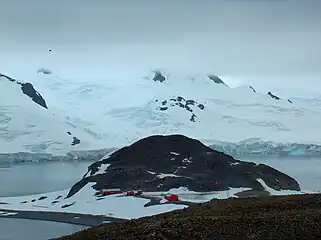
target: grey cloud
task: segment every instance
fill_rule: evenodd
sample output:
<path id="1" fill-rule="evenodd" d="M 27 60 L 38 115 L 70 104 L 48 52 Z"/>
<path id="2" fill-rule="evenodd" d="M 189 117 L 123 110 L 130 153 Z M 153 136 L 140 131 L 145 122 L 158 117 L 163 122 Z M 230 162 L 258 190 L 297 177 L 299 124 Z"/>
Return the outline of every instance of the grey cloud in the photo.
<path id="1" fill-rule="evenodd" d="M 130 1 L 120 0 L 116 1 L 98 0 L 84 1 L 66 0 L 49 1 L 31 0 L 27 1 L 17 0 L 8 0 L 1 3 L 0 28 L 2 45 L 11 46 L 15 44 L 31 48 L 35 45 L 43 45 L 66 51 L 74 49 L 81 49 L 85 52 L 92 51 L 105 52 L 116 58 L 113 62 L 122 61 L 129 63 L 127 58 L 132 58 L 133 62 L 150 63 L 167 66 L 179 63 L 182 69 L 187 68 L 192 65 L 200 69 L 214 69 L 219 74 L 242 75 L 273 74 L 299 74 L 310 73 L 321 74 L 320 64 L 321 60 L 321 1 L 212 1 L 173 0 L 153 1 Z M 144 56 L 137 59 L 137 55 Z"/>

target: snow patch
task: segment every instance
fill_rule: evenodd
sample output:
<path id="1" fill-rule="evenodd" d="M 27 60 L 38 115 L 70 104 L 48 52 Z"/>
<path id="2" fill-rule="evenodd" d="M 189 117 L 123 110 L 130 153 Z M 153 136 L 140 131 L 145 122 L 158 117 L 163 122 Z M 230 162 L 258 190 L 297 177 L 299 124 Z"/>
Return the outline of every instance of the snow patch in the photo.
<path id="1" fill-rule="evenodd" d="M 158 198 L 163 199 L 164 196 L 172 194 L 176 194 L 178 195 L 180 200 L 182 201 L 189 202 L 200 203 L 209 201 L 213 199 L 224 199 L 232 197 L 238 198 L 236 194 L 244 191 L 251 190 L 251 188 L 229 188 L 229 190 L 223 191 L 200 192 L 191 191 L 186 187 L 177 187 L 179 188 L 175 188 L 168 190 L 170 191 L 158 192 L 148 192 L 143 194 L 146 196 L 154 197 Z M 162 200 L 162 202 L 167 202 L 164 200 Z"/>
<path id="2" fill-rule="evenodd" d="M 98 171 L 93 175 L 104 174 L 105 173 L 107 169 L 111 164 L 101 164 L 101 165 L 98 169 Z"/>
<path id="3" fill-rule="evenodd" d="M 2 209 L 12 210 L 41 211 L 46 211 L 87 214 L 111 216 L 120 218 L 129 219 L 153 215 L 187 207 L 185 204 L 163 204 L 146 207 L 143 206 L 151 200 L 132 196 L 124 196 L 124 194 L 120 194 L 110 195 L 102 197 L 98 200 L 95 196 L 96 191 L 88 184 L 83 188 L 78 193 L 67 199 L 63 198 L 68 194 L 69 189 L 45 194 L 39 194 L 27 196 L 0 198 L 0 202 L 7 204 L 1 204 Z M 142 196 L 157 198 L 163 203 L 167 202 L 163 197 L 170 194 L 177 194 L 181 201 L 200 203 L 208 201 L 212 199 L 225 199 L 231 197 L 237 197 L 236 194 L 243 191 L 250 190 L 252 188 L 230 188 L 226 191 L 199 192 L 191 191 L 186 187 L 172 188 L 168 191 L 150 192 L 143 192 Z M 306 191 L 302 192 L 290 191 L 276 191 L 268 187 L 262 179 L 257 180 L 273 195 L 281 195 L 309 193 L 314 193 Z M 0 214 L 7 214 L 7 212 L 1 212 Z"/>
<path id="4" fill-rule="evenodd" d="M 179 176 L 174 174 L 166 174 L 162 173 L 158 175 L 157 176 L 157 177 L 163 179 L 161 178 L 172 177 L 178 177 L 178 178 L 183 176 Z"/>
<path id="5" fill-rule="evenodd" d="M 159 205 L 147 207 L 143 206 L 150 201 L 146 199 L 129 196 L 125 197 L 121 194 L 112 195 L 106 196 L 98 202 L 94 196 L 95 191 L 91 186 L 87 185 L 76 194 L 70 198 L 66 199 L 62 199 L 57 203 L 52 205 L 52 203 L 58 195 L 66 196 L 69 190 L 60 191 L 46 194 L 47 198 L 41 201 L 35 200 L 41 202 L 41 206 L 33 205 L 32 199 L 39 199 L 40 195 L 34 195 L 22 197 L 17 197 L 1 198 L 0 201 L 8 203 L 0 207 L 6 209 L 24 210 L 33 211 L 51 211 L 58 212 L 75 213 L 110 216 L 111 213 L 115 217 L 129 219 L 153 215 L 187 207 L 186 205 L 179 205 L 173 204 Z M 28 201 L 22 205 L 21 201 Z"/>
<path id="6" fill-rule="evenodd" d="M 241 163 L 238 162 L 233 162 L 229 165 L 234 166 L 235 166 Z"/>
<path id="7" fill-rule="evenodd" d="M 178 156 L 179 154 L 180 153 L 174 152 L 170 152 L 170 154 Z"/>
<path id="8" fill-rule="evenodd" d="M 186 158 L 181 161 L 184 163 L 192 163 L 191 159 L 190 161 L 191 157 L 190 156 L 190 158 Z"/>
<path id="9" fill-rule="evenodd" d="M 264 189 L 272 195 L 297 195 L 309 193 L 313 193 L 312 192 L 302 191 L 286 190 L 278 190 L 280 191 L 271 188 L 265 183 L 263 179 L 259 178 L 257 179 L 256 179 L 263 187 Z"/>

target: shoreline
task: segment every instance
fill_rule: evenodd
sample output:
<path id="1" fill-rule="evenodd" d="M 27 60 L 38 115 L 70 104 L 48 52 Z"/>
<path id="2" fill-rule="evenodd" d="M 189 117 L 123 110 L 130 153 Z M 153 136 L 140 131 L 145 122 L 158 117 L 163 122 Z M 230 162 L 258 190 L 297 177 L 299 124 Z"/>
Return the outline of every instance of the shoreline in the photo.
<path id="1" fill-rule="evenodd" d="M 104 223 L 119 223 L 132 220 L 131 219 L 127 219 L 104 215 L 97 215 L 81 213 L 65 212 L 46 211 L 36 210 L 24 210 L 6 209 L 2 209 L 0 204 L 0 218 L 9 218 L 24 219 L 33 220 L 48 221 L 64 223 L 68 224 L 81 225 L 85 226 L 92 227 L 98 226 Z M 184 205 L 188 208 L 195 207 L 210 202 L 214 200 L 222 200 L 218 198 L 216 199 L 214 198 L 210 200 L 202 202 L 179 201 L 175 202 L 169 202 L 160 203 L 160 197 L 146 196 L 141 195 L 139 196 L 133 196 L 136 198 L 141 198 L 151 200 L 143 206 L 148 207 L 160 205 L 174 204 L 180 205 Z M 235 194 L 237 199 L 247 199 L 253 197 L 272 197 L 265 191 L 256 191 L 248 190 L 243 192 Z"/>
<path id="2" fill-rule="evenodd" d="M 102 215 L 78 214 L 78 213 L 55 212 L 41 211 L 28 211 L 1 209 L 0 207 L 0 218 L 28 219 L 29 220 L 49 221 L 69 224 L 86 226 L 91 227 L 97 226 L 107 222 L 120 222 L 129 221 L 126 219 L 117 218 L 113 217 L 110 217 Z"/>

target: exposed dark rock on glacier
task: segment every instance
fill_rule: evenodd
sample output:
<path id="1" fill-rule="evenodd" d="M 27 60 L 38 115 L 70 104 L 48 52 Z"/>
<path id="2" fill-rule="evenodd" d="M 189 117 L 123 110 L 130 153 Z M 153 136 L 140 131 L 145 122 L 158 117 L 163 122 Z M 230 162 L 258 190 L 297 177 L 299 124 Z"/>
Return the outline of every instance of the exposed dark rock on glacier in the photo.
<path id="1" fill-rule="evenodd" d="M 275 95 L 270 92 L 268 92 L 268 95 L 272 98 L 277 100 L 281 100 L 281 98 Z M 293 103 L 289 98 L 287 101 L 292 104 Z"/>
<path id="2" fill-rule="evenodd" d="M 238 187 L 251 188 L 257 191 L 263 191 L 263 186 L 256 180 L 260 178 L 270 187 L 276 189 L 283 189 L 300 190 L 298 182 L 289 176 L 273 168 L 263 164 L 258 165 L 254 163 L 237 160 L 230 156 L 206 146 L 199 141 L 182 135 L 155 135 L 140 140 L 131 145 L 118 150 L 102 160 L 96 162 L 89 166 L 88 171 L 84 178 L 74 185 L 71 189 L 67 197 L 68 198 L 76 193 L 89 182 L 95 182 L 94 188 L 97 190 L 113 188 L 120 188 L 123 190 L 142 189 L 144 191 L 166 191 L 172 188 L 183 187 L 188 187 L 188 189 L 200 192 L 205 191 L 227 190 L 231 187 L 238 188 Z M 106 164 L 111 164 L 106 169 Z"/>
<path id="3" fill-rule="evenodd" d="M 224 82 L 224 81 L 217 76 L 212 74 L 210 74 L 209 73 L 208 78 L 214 82 L 214 83 L 219 84 L 223 84 L 227 86 L 229 86 L 225 83 Z"/>
<path id="4" fill-rule="evenodd" d="M 72 141 L 71 145 L 76 145 L 80 143 L 80 139 L 76 138 L 78 137 L 73 137 L 73 141 Z"/>
<path id="5" fill-rule="evenodd" d="M 270 92 L 268 92 L 268 95 L 272 98 L 277 100 L 281 100 L 280 99 L 279 97 L 275 95 Z"/>
<path id="6" fill-rule="evenodd" d="M 22 92 L 28 96 L 35 102 L 41 106 L 47 109 L 48 108 L 46 102 L 40 94 L 36 91 L 31 83 L 22 83 L 21 86 Z"/>
<path id="7" fill-rule="evenodd" d="M 15 83 L 21 86 L 22 93 L 23 93 L 29 97 L 36 103 L 45 108 L 48 109 L 46 102 L 42 96 L 36 91 L 31 83 L 26 83 L 20 82 L 12 78 L 0 73 L 0 77 L 2 77 L 6 79 L 11 82 Z"/>
<path id="8" fill-rule="evenodd" d="M 249 86 L 252 90 L 255 94 L 256 92 L 256 90 L 251 86 Z"/>
<path id="9" fill-rule="evenodd" d="M 41 73 L 47 75 L 49 75 L 53 72 L 49 69 L 45 68 L 39 68 L 37 71 L 37 73 Z"/>
<path id="10" fill-rule="evenodd" d="M 156 102 L 160 102 L 162 104 L 157 109 L 161 111 L 165 111 L 169 109 L 174 107 L 178 107 L 183 109 L 187 111 L 190 115 L 190 121 L 195 122 L 197 117 L 195 110 L 204 110 L 205 107 L 204 104 L 198 103 L 197 101 L 190 99 L 185 99 L 184 97 L 180 96 L 179 96 L 175 98 L 169 98 L 171 99 L 161 101 L 161 102 L 158 100 L 156 100 Z"/>
<path id="11" fill-rule="evenodd" d="M 162 75 L 163 74 L 159 71 L 155 71 L 154 74 L 153 80 L 155 81 L 164 82 L 166 79 L 166 77 Z"/>

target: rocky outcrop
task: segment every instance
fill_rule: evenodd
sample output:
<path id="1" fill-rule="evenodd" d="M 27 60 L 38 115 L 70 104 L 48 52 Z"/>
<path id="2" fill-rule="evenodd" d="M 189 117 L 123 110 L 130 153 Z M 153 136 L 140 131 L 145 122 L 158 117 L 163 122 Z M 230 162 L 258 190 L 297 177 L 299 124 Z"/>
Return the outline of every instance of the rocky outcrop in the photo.
<path id="1" fill-rule="evenodd" d="M 48 75 L 52 74 L 52 71 L 50 69 L 46 68 L 39 68 L 37 71 L 37 73 L 41 73 L 47 75 Z"/>
<path id="2" fill-rule="evenodd" d="M 256 90 L 251 86 L 249 86 L 252 90 L 255 94 L 256 92 Z"/>
<path id="3" fill-rule="evenodd" d="M 78 137 L 73 137 L 73 141 L 72 141 L 71 145 L 75 145 L 80 144 L 80 139 L 76 138 Z"/>
<path id="4" fill-rule="evenodd" d="M 163 75 L 162 74 L 160 71 L 154 71 L 154 75 L 153 79 L 156 83 L 157 81 L 160 82 L 164 82 L 166 79 L 167 78 Z"/>
<path id="5" fill-rule="evenodd" d="M 214 82 L 214 83 L 218 84 L 222 84 L 228 86 L 225 82 L 224 84 L 224 81 L 217 76 L 212 74 L 210 74 L 209 73 L 208 78 Z"/>
<path id="6" fill-rule="evenodd" d="M 162 101 L 156 100 L 156 102 L 160 102 L 161 104 L 157 109 L 157 110 L 162 111 L 167 111 L 172 108 L 174 107 L 178 107 L 183 109 L 187 111 L 190 115 L 190 116 L 189 120 L 192 122 L 196 122 L 197 117 L 195 109 L 196 110 L 204 110 L 205 107 L 204 104 L 198 103 L 197 101 L 190 99 L 185 99 L 184 97 L 180 96 L 178 96 L 178 97 L 165 100 Z"/>
<path id="7" fill-rule="evenodd" d="M 281 98 L 275 95 L 270 92 L 268 92 L 268 95 L 272 98 L 277 100 L 281 100 Z M 293 103 L 289 98 L 287 101 L 292 104 Z"/>
<path id="8" fill-rule="evenodd" d="M 141 189 L 144 191 L 166 191 L 173 188 L 184 187 L 198 192 L 207 191 L 211 191 L 226 190 L 232 187 L 237 188 L 242 187 L 260 191 L 264 191 L 263 187 L 257 179 L 262 179 L 269 187 L 277 190 L 281 189 L 300 190 L 299 185 L 296 180 L 277 170 L 266 165 L 237 160 L 230 156 L 206 146 L 199 141 L 182 135 L 156 135 L 142 139 L 131 145 L 118 150 L 113 153 L 108 157 L 89 166 L 88 171 L 84 178 L 74 185 L 71 189 L 67 197 L 71 196 L 77 192 L 89 182 L 95 182 L 94 188 L 97 190 L 112 188 L 120 188 L 124 190 Z M 106 164 L 111 164 L 109 165 L 106 169 Z"/>
<path id="9" fill-rule="evenodd" d="M 31 98 L 34 102 L 43 107 L 47 109 L 48 109 L 47 104 L 43 97 L 42 98 L 41 94 L 36 91 L 31 83 L 26 83 L 20 82 L 12 78 L 0 73 L 0 77 L 2 77 L 6 79 L 11 82 L 15 83 L 21 86 L 21 89 L 23 93 L 24 94 Z"/>
<path id="10" fill-rule="evenodd" d="M 281 100 L 280 99 L 279 97 L 275 95 L 270 92 L 268 92 L 268 95 L 272 98 L 277 100 Z"/>

